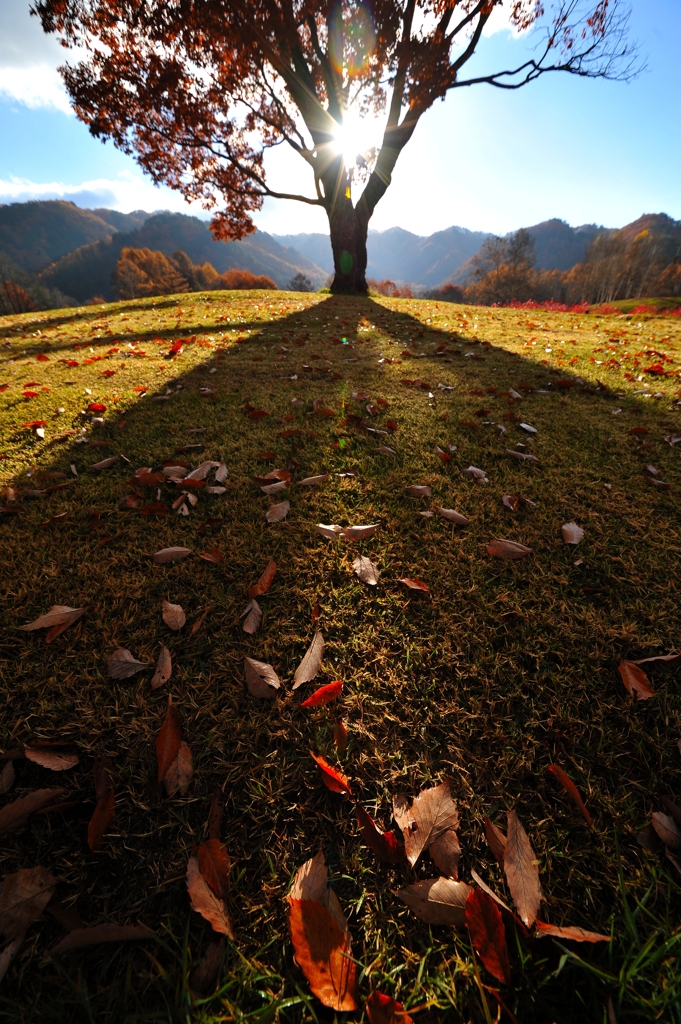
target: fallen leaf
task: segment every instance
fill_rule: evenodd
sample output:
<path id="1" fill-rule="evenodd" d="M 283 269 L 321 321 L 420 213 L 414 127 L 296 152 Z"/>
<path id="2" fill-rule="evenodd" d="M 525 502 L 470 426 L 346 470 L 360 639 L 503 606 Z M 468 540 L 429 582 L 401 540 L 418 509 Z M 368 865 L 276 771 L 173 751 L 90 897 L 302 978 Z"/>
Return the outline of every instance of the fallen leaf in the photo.
<path id="1" fill-rule="evenodd" d="M 164 781 L 171 766 L 176 760 L 182 741 L 182 727 L 178 713 L 174 705 L 169 701 L 168 707 L 164 723 L 155 741 L 158 765 L 158 785 Z"/>
<path id="2" fill-rule="evenodd" d="M 56 524 L 65 520 L 68 516 L 69 512 L 63 512 L 52 517 L 40 523 L 40 527 L 45 527 Z"/>
<path id="3" fill-rule="evenodd" d="M 379 578 L 379 572 L 375 564 L 367 557 L 362 555 L 358 555 L 353 562 L 353 569 L 361 581 L 366 583 L 371 586 L 377 585 Z"/>
<path id="4" fill-rule="evenodd" d="M 165 564 L 183 559 L 192 553 L 190 549 L 183 547 L 169 547 L 157 551 L 152 557 L 155 562 L 159 564 Z"/>
<path id="5" fill-rule="evenodd" d="M 226 947 L 225 938 L 221 937 L 220 939 L 215 938 L 211 940 L 202 959 L 190 978 L 190 990 L 205 996 L 211 993 L 216 986 L 224 958 Z"/>
<path id="6" fill-rule="evenodd" d="M 426 485 L 410 485 L 405 488 L 406 493 L 411 496 L 420 497 L 432 497 L 432 491 L 430 487 Z"/>
<path id="7" fill-rule="evenodd" d="M 323 756 L 317 755 L 310 751 L 310 755 L 314 759 L 321 771 L 324 784 L 333 792 L 344 793 L 352 796 L 352 792 L 349 781 L 345 775 L 331 766 Z"/>
<path id="8" fill-rule="evenodd" d="M 403 1005 L 387 995 L 374 990 L 365 1003 L 369 1024 L 413 1024 L 413 1018 L 404 1009 Z"/>
<path id="9" fill-rule="evenodd" d="M 446 519 L 462 526 L 469 525 L 469 520 L 453 509 L 447 509 L 437 506 L 436 507 L 437 511 Z"/>
<path id="10" fill-rule="evenodd" d="M 430 846 L 428 851 L 432 859 L 442 876 L 448 877 L 458 880 L 458 868 L 461 852 L 458 836 L 455 829 L 449 828 L 439 836 Z"/>
<path id="11" fill-rule="evenodd" d="M 324 655 L 325 645 L 323 637 L 321 633 L 317 631 L 308 649 L 296 671 L 294 676 L 293 691 L 305 683 L 313 680 L 320 670 Z"/>
<path id="12" fill-rule="evenodd" d="M 278 493 L 287 488 L 288 484 L 282 481 L 278 481 L 278 482 L 266 485 L 261 485 L 261 489 L 266 495 L 270 495 Z"/>
<path id="13" fill-rule="evenodd" d="M 0 774 L 0 793 L 5 794 L 11 790 L 15 781 L 15 772 L 13 764 L 11 760 L 8 760 Z"/>
<path id="14" fill-rule="evenodd" d="M 465 919 L 472 944 L 486 969 L 502 984 L 510 984 L 510 966 L 502 916 L 494 900 L 480 889 L 472 889 L 467 896 L 465 911 Z"/>
<path id="15" fill-rule="evenodd" d="M 528 837 L 515 811 L 508 812 L 508 825 L 507 838 L 504 854 L 504 869 L 508 885 L 520 917 L 526 926 L 530 927 L 535 920 L 543 895 L 539 878 L 538 864 Z"/>
<path id="16" fill-rule="evenodd" d="M 518 511 L 519 505 L 519 501 L 517 497 L 513 495 L 507 494 L 502 495 L 502 503 L 505 507 L 514 512 Z"/>
<path id="17" fill-rule="evenodd" d="M 324 1005 L 340 1011 L 357 1009 L 357 969 L 352 957 L 351 939 L 346 919 L 335 892 L 331 889 L 323 853 L 320 853 L 299 868 L 287 900 L 289 907 L 289 926 L 296 959 L 308 982 L 313 993 Z"/>
<path id="18" fill-rule="evenodd" d="M 98 799 L 94 812 L 88 826 L 88 844 L 92 853 L 97 852 L 101 847 L 104 838 L 113 820 L 115 812 L 115 798 L 113 788 L 109 787 Z"/>
<path id="19" fill-rule="evenodd" d="M 357 820 L 364 842 L 376 855 L 381 862 L 393 864 L 404 863 L 405 859 L 404 848 L 399 845 L 393 831 L 384 832 L 380 831 L 373 820 L 363 807 L 357 804 L 356 809 Z"/>
<path id="20" fill-rule="evenodd" d="M 353 541 L 366 539 L 376 533 L 380 524 L 371 524 L 367 525 L 342 528 L 342 535 L 344 540 Z"/>
<path id="21" fill-rule="evenodd" d="M 462 474 L 468 478 L 475 480 L 476 483 L 483 484 L 488 484 L 488 477 L 485 471 L 477 467 L 471 465 L 466 469 L 462 470 Z M 476 427 L 477 429 L 477 424 L 470 424 Z"/>
<path id="22" fill-rule="evenodd" d="M 521 422 L 517 425 L 526 432 L 532 434 L 536 434 L 538 429 L 534 427 L 527 423 Z"/>
<path id="23" fill-rule="evenodd" d="M 312 707 L 322 705 L 326 705 L 339 696 L 342 691 L 343 685 L 342 680 L 337 680 L 319 688 L 308 698 L 300 704 L 301 707 Z"/>
<path id="24" fill-rule="evenodd" d="M 554 764 L 548 766 L 547 770 L 551 772 L 557 780 L 563 787 L 579 809 L 589 826 L 593 824 L 591 816 L 585 805 L 579 792 L 576 786 L 563 769 Z"/>
<path id="25" fill-rule="evenodd" d="M 467 896 L 473 890 L 465 883 L 446 878 L 422 880 L 407 886 L 398 891 L 396 895 L 407 904 L 418 918 L 428 924 L 447 925 L 463 928 L 465 924 L 465 911 Z"/>
<path id="26" fill-rule="evenodd" d="M 111 654 L 107 661 L 107 674 L 109 679 L 124 679 L 132 676 L 142 670 L 151 667 L 148 663 L 143 663 L 136 660 L 129 650 L 119 648 Z"/>
<path id="27" fill-rule="evenodd" d="M 347 747 L 348 737 L 348 733 L 342 721 L 339 720 L 335 723 L 333 733 L 334 743 L 339 753 L 343 753 Z"/>
<path id="28" fill-rule="evenodd" d="M 513 916 L 515 916 L 510 908 L 504 902 L 483 880 L 477 873 L 475 869 L 471 869 L 471 876 L 476 883 L 483 891 L 501 907 Z"/>
<path id="29" fill-rule="evenodd" d="M 286 500 L 283 502 L 270 506 L 266 513 L 266 520 L 271 523 L 280 521 L 286 517 L 290 509 L 290 502 Z"/>
<path id="30" fill-rule="evenodd" d="M 58 955 L 76 949 L 84 948 L 109 942 L 130 941 L 140 941 L 158 938 L 151 929 L 141 925 L 102 924 L 92 927 L 79 928 L 72 931 L 50 950 L 50 956 Z"/>
<path id="31" fill-rule="evenodd" d="M 459 822 L 457 807 L 451 796 L 450 783 L 446 780 L 440 784 L 422 791 L 410 804 L 405 795 L 396 795 L 393 804 L 394 817 L 403 834 L 405 843 L 405 853 L 410 864 L 414 866 L 420 855 L 449 829 L 457 830 Z"/>
<path id="32" fill-rule="evenodd" d="M 344 529 L 340 526 L 335 524 L 326 525 L 328 524 L 317 524 L 317 531 L 323 536 L 328 539 L 335 539 L 342 535 Z"/>
<path id="33" fill-rule="evenodd" d="M 219 839 L 221 831 L 224 812 L 225 802 L 221 787 L 216 785 L 213 791 L 208 821 L 208 828 L 209 838 L 214 839 Z"/>
<path id="34" fill-rule="evenodd" d="M 49 612 L 39 617 L 32 622 L 19 627 L 21 630 L 30 631 L 43 628 L 52 629 L 55 627 L 62 627 L 66 629 L 81 617 L 87 609 L 87 607 L 75 608 L 68 606 L 55 605 L 51 607 Z"/>
<path id="35" fill-rule="evenodd" d="M 215 564 L 222 564 L 224 561 L 224 555 L 216 548 L 210 548 L 202 552 L 199 552 L 199 557 L 208 562 Z"/>
<path id="36" fill-rule="evenodd" d="M 182 608 L 179 604 L 173 604 L 164 599 L 162 601 L 162 616 L 164 621 L 169 628 L 175 631 L 179 631 L 186 623 L 186 615 Z"/>
<path id="37" fill-rule="evenodd" d="M 274 697 L 281 686 L 279 678 L 272 666 L 248 657 L 244 657 L 244 671 L 249 692 L 253 697 L 270 699 Z"/>
<path id="38" fill-rule="evenodd" d="M 67 770 L 76 766 L 80 762 L 76 753 L 64 753 L 26 746 L 24 752 L 27 759 L 48 769 L 54 771 L 60 771 Z"/>
<path id="39" fill-rule="evenodd" d="M 212 607 L 204 611 L 202 615 L 193 623 L 190 632 L 190 638 L 195 636 L 201 628 L 207 616 L 212 609 Z"/>
<path id="40" fill-rule="evenodd" d="M 568 926 L 562 927 L 549 924 L 536 919 L 535 924 L 536 931 L 534 936 L 538 938 L 549 936 L 554 936 L 560 938 L 581 942 L 588 942 L 611 941 L 611 936 L 592 932 L 576 926 Z"/>
<path id="41" fill-rule="evenodd" d="M 234 941 L 235 936 L 232 923 L 224 900 L 215 894 L 201 873 L 197 857 L 191 856 L 187 865 L 186 883 L 192 909 L 201 915 L 205 920 L 209 922 L 214 931 L 226 935 Z"/>
<path id="42" fill-rule="evenodd" d="M 62 788 L 48 788 L 35 791 L 17 799 L 0 809 L 0 834 L 8 833 L 24 826 L 31 814 L 41 810 L 67 791 Z"/>
<path id="43" fill-rule="evenodd" d="M 384 445 L 379 445 L 375 450 L 377 453 L 389 456 L 392 456 L 398 454 L 395 450 L 389 447 Z"/>
<path id="44" fill-rule="evenodd" d="M 177 755 L 167 770 L 163 782 L 168 796 L 172 797 L 178 793 L 182 796 L 186 794 L 193 775 L 193 770 L 191 750 L 186 742 L 182 739 Z"/>
<path id="45" fill-rule="evenodd" d="M 653 662 L 662 662 L 672 664 L 674 664 L 681 661 L 681 652 L 667 655 L 647 657 L 648 658 L 640 659 L 629 663 L 637 665 Z"/>
<path id="46" fill-rule="evenodd" d="M 512 560 L 516 560 L 531 554 L 533 554 L 533 550 L 517 542 L 504 539 L 499 539 L 491 542 L 487 545 L 487 551 L 489 555 L 499 557 L 507 558 Z"/>
<path id="47" fill-rule="evenodd" d="M 242 616 L 246 616 L 242 625 L 243 630 L 250 635 L 255 634 L 260 626 L 263 618 L 262 610 L 254 597 L 246 607 Z"/>
<path id="48" fill-rule="evenodd" d="M 56 886 L 56 880 L 46 868 L 38 866 L 33 868 L 24 868 L 5 876 L 0 884 L 0 932 L 8 942 L 21 938 L 32 923 L 38 919 L 49 902 Z"/>
<path id="49" fill-rule="evenodd" d="M 113 467 L 118 461 L 118 457 L 114 456 L 103 460 L 97 463 L 92 465 L 90 468 L 97 471 L 101 471 Z"/>
<path id="50" fill-rule="evenodd" d="M 584 536 L 584 530 L 579 527 L 573 520 L 571 522 L 562 526 L 561 531 L 562 537 L 565 543 L 569 545 L 578 545 Z"/>
<path id="51" fill-rule="evenodd" d="M 630 694 L 640 700 L 648 699 L 654 696 L 654 692 L 644 671 L 639 668 L 635 663 L 624 660 L 621 660 L 618 669 L 622 678 L 623 683 Z"/>
<path id="52" fill-rule="evenodd" d="M 152 688 L 155 689 L 168 682 L 171 677 L 172 671 L 172 659 L 170 651 L 164 645 L 162 648 L 151 683 Z"/>
<path id="53" fill-rule="evenodd" d="M 200 873 L 214 893 L 220 899 L 225 900 L 229 892 L 230 859 L 225 846 L 218 838 L 211 838 L 198 846 L 197 855 Z"/>
<path id="54" fill-rule="evenodd" d="M 429 586 L 419 579 L 415 578 L 399 578 L 398 582 L 402 583 L 411 589 L 418 590 L 424 592 L 429 592 Z"/>
<path id="55" fill-rule="evenodd" d="M 677 823 L 672 816 L 659 812 L 652 813 L 652 824 L 655 831 L 666 847 L 675 851 L 681 849 L 681 828 Z"/>
<path id="56" fill-rule="evenodd" d="M 277 569 L 276 562 L 271 558 L 256 584 L 252 585 L 248 588 L 248 597 L 251 599 L 264 595 L 269 589 L 273 581 Z"/>
<path id="57" fill-rule="evenodd" d="M 321 474 L 319 475 L 307 477 L 297 481 L 298 486 L 318 486 L 325 482 L 328 478 L 329 474 Z"/>

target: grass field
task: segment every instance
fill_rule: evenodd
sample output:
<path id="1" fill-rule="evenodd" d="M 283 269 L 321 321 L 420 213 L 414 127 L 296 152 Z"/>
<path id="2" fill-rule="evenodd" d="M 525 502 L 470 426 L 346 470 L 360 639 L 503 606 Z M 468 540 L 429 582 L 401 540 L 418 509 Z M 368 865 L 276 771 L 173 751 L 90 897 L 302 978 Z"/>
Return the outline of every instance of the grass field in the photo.
<path id="1" fill-rule="evenodd" d="M 505 880 L 485 841 L 484 815 L 505 826 L 505 812 L 515 807 L 537 854 L 545 897 L 542 920 L 613 934 L 613 942 L 593 945 L 525 937 L 507 923 L 513 982 L 501 995 L 520 1023 L 681 1021 L 681 878 L 663 852 L 646 853 L 636 841 L 662 796 L 681 797 L 681 696 L 678 665 L 645 665 L 656 696 L 636 702 L 621 684 L 618 663 L 680 650 L 681 447 L 664 439 L 681 435 L 681 318 L 579 315 L 467 307 L 416 300 L 353 299 L 275 292 L 192 294 L 5 318 L 0 321 L 2 480 L 23 512 L 0 515 L 4 626 L 0 683 L 4 750 L 39 741 L 74 743 L 81 763 L 56 773 L 28 760 L 15 760 L 16 784 L 3 803 L 45 786 L 64 786 L 75 808 L 37 815 L 2 839 L 1 873 L 43 864 L 58 880 L 55 897 L 89 923 L 147 924 L 158 941 L 107 945 L 49 957 L 65 930 L 48 914 L 32 925 L 0 988 L 0 1020 L 11 1022 L 331 1021 L 293 960 L 284 899 L 296 868 L 323 848 L 351 930 L 364 998 L 375 988 L 400 999 L 418 1024 L 512 1019 L 478 986 L 467 933 L 421 923 L 395 895 L 410 873 L 378 863 L 359 835 L 351 801 L 325 788 L 310 749 L 347 773 L 358 798 L 384 829 L 391 828 L 392 797 L 450 779 L 461 817 L 461 879 L 470 882 L 472 868 L 508 902 Z M 231 908 L 235 931 L 214 989 L 200 996 L 189 981 L 211 938 L 203 919 L 190 910 L 184 878 L 191 847 L 206 838 L 211 793 L 222 786 L 226 805 L 222 836 L 232 859 Z M 171 510 L 178 489 L 127 486 L 136 468 L 158 468 L 188 444 L 204 446 L 180 455 L 193 468 L 205 459 L 226 461 L 230 476 L 225 495 L 202 494 L 184 517 Z M 196 772 L 186 796 L 157 799 L 155 743 L 170 693 L 181 718 Z M 291 679 L 318 626 L 327 649 L 317 684 L 343 679 L 343 695 L 329 707 L 303 711 Z M 105 753 L 113 760 L 116 817 L 99 853 L 87 849 L 87 825 L 94 806 L 93 760 Z M 173 678 L 152 691 L 150 670 L 120 681 L 107 679 L 107 659 L 118 646 L 153 665 L 163 643 L 173 653 Z M 18 630 L 54 605 L 90 606 L 82 619 L 48 645 L 43 633 Z M 255 636 L 240 628 L 246 593 L 272 557 L 278 568 Z M 282 681 L 281 697 L 258 702 L 245 690 L 243 656 L 271 663 Z M 381 524 L 375 536 L 354 545 L 320 537 L 315 524 Z M 577 784 L 594 818 L 590 829 L 548 770 L 559 764 Z M 252 478 L 289 464 L 294 482 L 282 495 L 266 498 Z M 485 546 L 497 537 L 521 542 L 534 552 L 517 563 L 489 556 Z M 134 489 L 171 509 L 159 517 L 118 508 L 119 500 Z M 381 571 L 377 587 L 361 584 L 351 566 L 360 551 Z M 188 625 L 173 633 L 160 616 L 162 599 L 183 605 Z M 166 546 L 187 546 L 193 555 L 173 564 L 157 565 L 147 556 Z M 465 529 L 420 513 L 441 505 L 468 517 Z M 577 548 L 564 544 L 560 526 L 573 520 L 586 532 Z M 339 756 L 331 734 L 339 716 L 348 730 L 348 748 Z M 289 516 L 270 525 L 265 509 L 288 497 Z M 329 472 L 319 488 L 296 488 L 296 479 Z M 433 499 L 407 496 L 411 484 L 430 485 Z M 486 470 L 487 485 L 464 476 L 469 464 Z M 221 565 L 196 557 L 213 546 L 225 556 Z M 421 578 L 430 592 L 408 590 L 401 577 Z M 501 504 L 504 493 L 523 497 L 515 513 Z M 120 456 L 112 469 L 90 469 L 108 456 Z M 516 459 L 506 449 L 537 455 L 538 462 Z M 204 625 L 191 637 L 191 625 L 206 611 Z M 415 875 L 434 874 L 428 858 Z M 361 1010 L 338 1019 L 367 1020 Z"/>

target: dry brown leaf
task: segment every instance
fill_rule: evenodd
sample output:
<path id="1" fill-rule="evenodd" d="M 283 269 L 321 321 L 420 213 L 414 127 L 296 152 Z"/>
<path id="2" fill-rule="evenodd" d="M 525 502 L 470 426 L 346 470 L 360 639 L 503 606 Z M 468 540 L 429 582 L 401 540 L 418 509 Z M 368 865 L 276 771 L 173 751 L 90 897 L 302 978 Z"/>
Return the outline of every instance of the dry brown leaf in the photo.
<path id="1" fill-rule="evenodd" d="M 129 650 L 119 648 L 111 654 L 107 661 L 107 669 L 108 678 L 113 679 L 124 679 L 132 676 L 141 670 L 152 667 L 147 663 L 143 663 L 136 660 Z"/>
<path id="2" fill-rule="evenodd" d="M 261 485 L 261 490 L 267 495 L 275 494 L 287 489 L 288 485 L 285 481 L 277 481 L 277 482 L 265 485 Z"/>
<path id="3" fill-rule="evenodd" d="M 506 449 L 506 452 L 517 459 L 525 461 L 539 462 L 539 459 L 534 455 L 530 453 L 526 453 L 515 450 Z"/>
<path id="4" fill-rule="evenodd" d="M 429 588 L 427 584 L 418 578 L 399 578 L 398 582 L 402 583 L 411 589 L 423 592 L 429 592 Z"/>
<path id="5" fill-rule="evenodd" d="M 140 941 L 158 938 L 156 934 L 150 929 L 142 925 L 101 924 L 96 926 L 79 928 L 72 931 L 53 947 L 51 955 L 58 955 L 76 949 L 84 948 L 109 942 L 132 941 Z"/>
<path id="6" fill-rule="evenodd" d="M 113 456 L 115 457 L 110 457 L 97 463 L 93 464 L 90 468 L 94 470 L 99 471 L 113 467 L 118 461 L 118 456 Z"/>
<path id="7" fill-rule="evenodd" d="M 182 739 L 175 759 L 170 765 L 163 780 L 167 795 L 171 797 L 177 794 L 184 796 L 188 790 L 189 785 L 193 776 L 193 769 L 191 751 L 187 743 Z"/>
<path id="8" fill-rule="evenodd" d="M 0 809 L 0 834 L 4 834 L 24 826 L 30 815 L 41 810 L 67 791 L 62 788 L 47 788 L 35 791 L 17 799 Z"/>
<path id="9" fill-rule="evenodd" d="M 318 631 L 315 635 L 311 644 L 296 671 L 294 676 L 293 691 L 305 683 L 313 680 L 319 672 L 323 660 L 325 645 L 322 634 Z"/>
<path id="10" fill-rule="evenodd" d="M 215 479 L 216 483 L 220 484 L 225 482 L 228 476 L 228 470 L 225 463 L 221 462 L 218 466 L 215 472 Z"/>
<path id="11" fill-rule="evenodd" d="M 361 581 L 373 586 L 377 585 L 379 578 L 379 572 L 375 564 L 367 557 L 359 554 L 353 563 L 353 569 Z"/>
<path id="12" fill-rule="evenodd" d="M 79 762 L 78 754 L 73 753 L 59 752 L 38 747 L 33 747 L 25 746 L 24 753 L 27 759 L 44 767 L 53 771 L 63 771 L 75 767 Z"/>
<path id="13" fill-rule="evenodd" d="M 644 671 L 634 663 L 622 659 L 618 667 L 623 683 L 630 694 L 640 700 L 645 700 L 654 696 L 654 692 Z"/>
<path id="14" fill-rule="evenodd" d="M 514 560 L 533 554 L 532 549 L 514 541 L 503 539 L 498 539 L 491 542 L 487 545 L 487 551 L 490 556 L 502 557 Z"/>
<path id="15" fill-rule="evenodd" d="M 191 856 L 188 863 L 186 877 L 186 883 L 192 909 L 201 915 L 211 926 L 215 932 L 227 935 L 231 940 L 235 938 L 232 922 L 224 900 L 215 895 L 201 873 L 197 857 Z"/>
<path id="16" fill-rule="evenodd" d="M 653 656 L 641 659 L 631 662 L 631 664 L 639 665 L 644 663 L 659 662 L 673 664 L 681 661 L 681 653 L 672 653 L 674 654 Z"/>
<path id="17" fill-rule="evenodd" d="M 5 876 L 0 885 L 0 932 L 8 942 L 22 937 L 30 925 L 40 916 L 52 897 L 57 881 L 45 867 L 38 866 L 33 868 L 24 868 Z"/>
<path id="18" fill-rule="evenodd" d="M 5 794 L 11 790 L 15 781 L 15 772 L 13 764 L 11 760 L 8 760 L 0 774 L 0 793 Z"/>
<path id="19" fill-rule="evenodd" d="M 466 469 L 462 470 L 463 475 L 479 484 L 487 484 L 489 481 L 486 471 L 471 465 Z"/>
<path id="20" fill-rule="evenodd" d="M 244 670 L 248 689 L 250 694 L 257 698 L 271 699 L 275 697 L 281 685 L 278 677 L 271 665 L 250 658 L 244 657 Z"/>
<path id="21" fill-rule="evenodd" d="M 208 562 L 214 564 L 222 564 L 224 561 L 224 555 L 216 548 L 209 548 L 202 552 L 199 552 L 199 557 Z"/>
<path id="22" fill-rule="evenodd" d="M 610 941 L 612 936 L 592 932 L 580 927 L 572 926 L 558 927 L 536 919 L 535 924 L 536 931 L 535 936 L 539 938 L 546 936 L 552 936 L 573 941 L 588 942 Z"/>
<path id="23" fill-rule="evenodd" d="M 317 531 L 323 536 L 328 539 L 336 539 L 343 534 L 343 527 L 335 524 L 323 524 L 317 524 Z"/>
<path id="24" fill-rule="evenodd" d="M 168 547 L 157 551 L 152 557 L 155 562 L 159 564 L 165 564 L 183 559 L 191 554 L 191 549 L 184 547 Z"/>
<path id="25" fill-rule="evenodd" d="M 298 486 L 318 486 L 325 482 L 328 478 L 329 474 L 319 474 L 321 475 L 312 476 L 304 478 L 298 481 Z"/>
<path id="26" fill-rule="evenodd" d="M 199 845 L 197 852 L 199 867 L 202 876 L 217 897 L 221 899 L 226 899 L 229 892 L 230 859 L 225 846 L 218 838 L 212 838 Z"/>
<path id="27" fill-rule="evenodd" d="M 562 537 L 565 543 L 569 545 L 578 545 L 584 536 L 584 530 L 579 527 L 573 520 L 571 522 L 562 526 L 561 531 Z"/>
<path id="28" fill-rule="evenodd" d="M 405 853 L 411 865 L 415 864 L 421 854 L 426 850 L 441 836 L 450 829 L 456 830 L 459 823 L 457 807 L 451 796 L 449 780 L 445 780 L 439 785 L 422 791 L 410 804 L 404 795 L 395 795 L 393 809 L 394 817 L 403 834 L 405 842 Z"/>
<path id="29" fill-rule="evenodd" d="M 170 651 L 164 645 L 162 648 L 151 683 L 152 688 L 155 689 L 168 682 L 171 677 L 172 671 L 172 659 Z"/>
<path id="30" fill-rule="evenodd" d="M 243 623 L 242 627 L 244 631 L 251 635 L 255 634 L 261 624 L 263 616 L 262 611 L 257 601 L 253 598 L 246 607 L 242 615 L 246 616 Z"/>
<path id="31" fill-rule="evenodd" d="M 273 581 L 277 567 L 276 562 L 271 558 L 256 584 L 252 585 L 248 588 L 248 596 L 251 600 L 267 593 Z"/>
<path id="32" fill-rule="evenodd" d="M 66 628 L 75 622 L 84 614 L 87 609 L 86 607 L 77 608 L 55 605 L 51 607 L 49 612 L 39 617 L 32 622 L 18 628 L 28 631 L 44 628 L 62 627 Z"/>
<path id="33" fill-rule="evenodd" d="M 432 489 L 427 485 L 409 485 L 405 487 L 405 492 L 411 496 L 420 497 L 432 497 Z"/>
<path id="34" fill-rule="evenodd" d="M 652 824 L 655 831 L 666 847 L 675 851 L 681 849 L 681 828 L 677 823 L 672 816 L 659 812 L 652 813 Z"/>
<path id="35" fill-rule="evenodd" d="M 513 495 L 507 494 L 502 495 L 502 503 L 505 507 L 514 512 L 518 511 L 519 505 L 519 501 L 517 497 Z"/>
<path id="36" fill-rule="evenodd" d="M 162 601 L 162 616 L 164 621 L 169 628 L 173 630 L 178 631 L 186 624 L 186 614 L 180 605 L 171 603 L 164 599 Z"/>
<path id="37" fill-rule="evenodd" d="M 504 868 L 509 888 L 520 917 L 526 926 L 530 927 L 536 919 L 543 893 L 540 882 L 537 860 L 527 835 L 514 809 L 508 813 L 508 823 L 507 838 L 504 854 Z"/>
<path id="38" fill-rule="evenodd" d="M 461 514 L 453 509 L 446 509 L 442 507 L 436 506 L 437 511 L 446 519 L 462 526 L 469 525 L 469 520 Z"/>
<path id="39" fill-rule="evenodd" d="M 207 609 L 202 614 L 192 625 L 190 631 L 190 638 L 195 636 L 199 632 L 203 625 L 209 613 L 212 609 L 212 607 Z"/>
<path id="40" fill-rule="evenodd" d="M 348 541 L 353 541 L 366 539 L 376 533 L 380 524 L 369 524 L 365 525 L 348 527 L 342 529 L 342 538 Z"/>
<path id="41" fill-rule="evenodd" d="M 88 844 L 92 853 L 97 852 L 101 847 L 104 838 L 115 815 L 115 796 L 112 788 L 98 800 L 91 819 L 88 825 Z"/>
<path id="42" fill-rule="evenodd" d="M 494 856 L 500 867 L 504 868 L 504 853 L 506 845 L 506 836 L 489 818 L 485 817 L 484 822 L 487 841 Z"/>
<path id="43" fill-rule="evenodd" d="M 190 990 L 205 996 L 212 992 L 216 985 L 222 965 L 226 948 L 225 938 L 213 938 L 207 948 L 202 959 L 190 978 Z"/>
<path id="44" fill-rule="evenodd" d="M 286 500 L 283 502 L 270 506 L 266 513 L 266 520 L 271 523 L 277 522 L 283 520 L 287 515 L 290 509 L 290 502 Z"/>
<path id="45" fill-rule="evenodd" d="M 164 723 L 155 741 L 158 764 L 158 781 L 159 785 L 163 782 L 171 766 L 176 760 L 182 741 L 182 728 L 178 713 L 170 699 Z"/>
<path id="46" fill-rule="evenodd" d="M 426 923 L 438 925 L 448 925 L 463 928 L 465 924 L 465 909 L 467 896 L 472 890 L 467 884 L 447 878 L 422 880 L 407 886 L 397 892 L 397 896 L 406 903 L 418 918 Z"/>
<path id="47" fill-rule="evenodd" d="M 510 914 L 514 914 L 504 901 L 488 886 L 486 884 L 474 869 L 471 869 L 471 876 L 478 886 L 500 906 Z"/>
<path id="48" fill-rule="evenodd" d="M 455 829 L 451 828 L 443 832 L 438 837 L 430 846 L 428 851 L 434 863 L 443 876 L 458 880 L 458 868 L 461 852 L 458 836 Z"/>

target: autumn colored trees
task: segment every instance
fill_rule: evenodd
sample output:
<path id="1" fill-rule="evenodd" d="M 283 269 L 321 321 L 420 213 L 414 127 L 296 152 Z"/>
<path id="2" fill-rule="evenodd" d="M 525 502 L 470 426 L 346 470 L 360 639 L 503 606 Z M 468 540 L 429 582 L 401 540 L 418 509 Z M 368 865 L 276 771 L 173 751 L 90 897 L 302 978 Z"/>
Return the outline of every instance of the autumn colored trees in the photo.
<path id="1" fill-rule="evenodd" d="M 290 199 L 322 208 L 328 216 L 335 269 L 333 292 L 365 293 L 367 227 L 375 208 L 389 186 L 395 165 L 425 112 L 450 90 L 484 83 L 503 89 L 516 89 L 553 70 L 588 77 L 625 78 L 633 73 L 633 52 L 626 39 L 627 15 L 622 0 L 559 0 L 546 15 L 540 0 L 376 0 L 370 6 L 358 0 L 208 0 L 170 4 L 162 0 L 38 0 L 35 7 L 46 32 L 57 32 L 67 45 L 80 48 L 78 62 L 61 70 L 76 111 L 95 136 L 109 139 L 133 155 L 156 182 L 164 182 L 215 212 L 212 227 L 217 238 L 239 239 L 254 229 L 252 217 L 267 197 Z M 497 8 L 504 10 L 511 28 L 534 32 L 537 44 L 531 56 L 514 67 L 467 74 L 465 68 L 484 43 L 484 31 Z M 309 166 L 315 194 L 281 192 L 268 184 L 264 163 L 265 153 L 284 142 Z M 381 142 L 364 148 L 354 130 L 361 118 L 381 117 Z"/>
<path id="2" fill-rule="evenodd" d="M 208 261 L 201 265 L 193 264 L 185 252 L 178 250 L 169 258 L 161 252 L 143 248 L 126 247 L 122 251 L 112 275 L 113 282 L 120 296 L 129 299 L 155 295 L 180 293 L 189 291 L 245 289 L 276 289 L 276 284 L 265 275 L 255 275 L 245 270 L 232 270 L 220 275 Z"/>

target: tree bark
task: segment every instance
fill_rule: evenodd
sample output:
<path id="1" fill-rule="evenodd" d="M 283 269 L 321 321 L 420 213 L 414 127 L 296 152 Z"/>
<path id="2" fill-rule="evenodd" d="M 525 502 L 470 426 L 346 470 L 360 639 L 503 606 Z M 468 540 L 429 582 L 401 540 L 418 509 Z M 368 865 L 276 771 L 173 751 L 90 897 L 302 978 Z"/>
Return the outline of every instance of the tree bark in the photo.
<path id="1" fill-rule="evenodd" d="M 333 294 L 366 295 L 368 290 L 366 280 L 368 220 L 354 207 L 350 198 L 344 195 L 336 201 L 328 212 L 331 242 L 334 261 L 334 279 L 330 289 Z"/>

